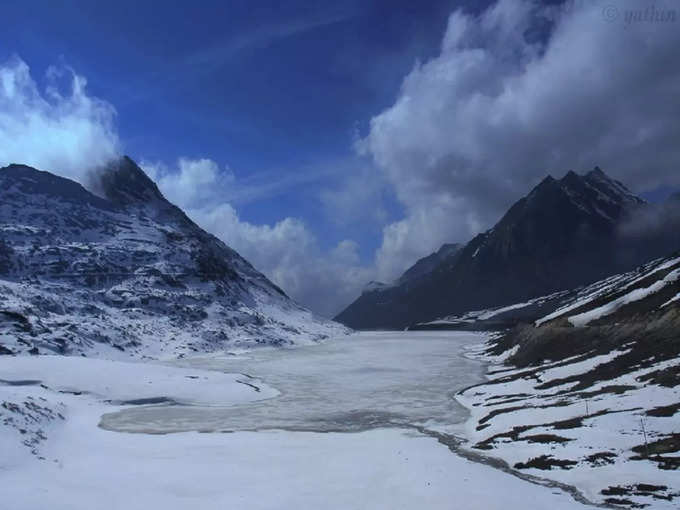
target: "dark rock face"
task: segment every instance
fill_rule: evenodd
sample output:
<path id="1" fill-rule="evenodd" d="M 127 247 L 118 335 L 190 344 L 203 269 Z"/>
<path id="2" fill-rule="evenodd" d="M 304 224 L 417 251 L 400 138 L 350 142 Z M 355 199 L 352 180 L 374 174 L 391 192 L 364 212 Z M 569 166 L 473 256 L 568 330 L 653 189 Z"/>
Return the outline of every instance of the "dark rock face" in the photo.
<path id="1" fill-rule="evenodd" d="M 278 344 L 317 339 L 345 331 L 337 325 L 315 317 L 293 301 L 230 247 L 192 222 L 183 211 L 166 200 L 158 188 L 131 159 L 124 157 L 91 175 L 95 195 L 76 182 L 18 164 L 0 169 L 0 317 L 27 317 L 26 329 L 13 328 L 11 336 L 0 336 L 0 344 L 14 352 L 47 351 L 65 353 L 103 352 L 111 348 L 134 355 L 180 354 L 190 351 L 207 351 L 239 344 L 263 343 Z"/>
<path id="2" fill-rule="evenodd" d="M 13 266 L 13 252 L 12 247 L 8 245 L 0 238 L 0 275 L 4 275 L 9 274 Z"/>
<path id="3" fill-rule="evenodd" d="M 443 244 L 438 251 L 420 259 L 412 266 L 399 278 L 398 283 L 403 284 L 409 282 L 413 282 L 426 275 L 432 271 L 445 260 L 449 259 L 449 263 L 453 261 L 453 256 L 462 249 L 462 245 L 457 243 Z"/>
<path id="4" fill-rule="evenodd" d="M 631 193 L 623 184 L 610 178 L 598 168 L 584 175 L 569 172 L 560 181 L 548 176 L 525 197 L 516 202 L 492 229 L 475 237 L 462 249 L 441 261 L 430 271 L 413 282 L 398 280 L 394 286 L 370 293 L 365 293 L 335 318 L 339 321 L 356 329 L 400 328 L 452 314 L 510 304 L 595 281 L 605 276 L 625 271 L 654 257 L 664 255 L 677 247 L 673 238 L 654 236 L 655 243 L 646 235 L 623 235 L 621 229 L 650 206 Z"/>
<path id="5" fill-rule="evenodd" d="M 157 186 L 129 157 L 125 156 L 117 160 L 111 162 L 105 167 L 91 176 L 92 187 L 95 191 L 100 193 L 108 200 L 119 205 L 162 203 L 166 201 Z"/>

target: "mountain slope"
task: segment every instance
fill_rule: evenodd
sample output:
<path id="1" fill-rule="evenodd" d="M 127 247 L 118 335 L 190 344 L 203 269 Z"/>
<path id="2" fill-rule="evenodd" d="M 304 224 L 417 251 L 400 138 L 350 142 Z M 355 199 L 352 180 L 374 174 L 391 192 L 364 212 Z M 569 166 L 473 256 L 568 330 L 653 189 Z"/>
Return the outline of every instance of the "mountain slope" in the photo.
<path id="1" fill-rule="evenodd" d="M 576 485 L 595 501 L 638 508 L 645 505 L 676 508 L 680 498 L 679 467 L 680 438 L 676 423 L 680 412 L 680 253 L 653 261 L 631 272 L 614 276 L 572 293 L 560 308 L 530 324 L 520 325 L 490 340 L 484 348 L 484 357 L 491 362 L 489 381 L 461 392 L 457 399 L 472 412 L 465 431 L 473 450 L 480 450 L 499 458 L 526 474 L 537 475 Z"/>
<path id="2" fill-rule="evenodd" d="M 150 179 L 131 159 L 124 157 L 93 175 L 92 194 L 78 183 L 22 165 L 11 165 L 0 170 L 0 320 L 5 326 L 0 334 L 0 348 L 5 352 L 48 352 L 143 356 L 178 355 L 192 351 L 208 351 L 241 345 L 278 344 L 312 341 L 345 331 L 340 325 L 316 317 L 289 299 L 284 293 L 223 242 L 199 228 L 180 209 L 168 202 Z"/>
<path id="3" fill-rule="evenodd" d="M 340 322 L 355 328 L 400 328 L 452 314 L 511 304 L 575 287 L 630 268 L 669 251 L 677 241 L 677 237 L 652 241 L 643 235 L 621 235 L 622 226 L 649 206 L 618 182 L 606 176 L 598 167 L 583 176 L 570 172 L 559 181 L 548 176 L 525 197 L 516 202 L 492 229 L 475 237 L 452 258 L 446 258 L 414 284 L 400 284 L 369 294 L 364 294 L 336 317 Z"/>
<path id="4" fill-rule="evenodd" d="M 430 273 L 445 260 L 451 260 L 453 256 L 460 251 L 463 245 L 456 243 L 442 245 L 439 250 L 427 256 L 420 259 L 412 266 L 403 273 L 401 277 L 397 280 L 397 284 L 404 284 L 416 281 Z"/>

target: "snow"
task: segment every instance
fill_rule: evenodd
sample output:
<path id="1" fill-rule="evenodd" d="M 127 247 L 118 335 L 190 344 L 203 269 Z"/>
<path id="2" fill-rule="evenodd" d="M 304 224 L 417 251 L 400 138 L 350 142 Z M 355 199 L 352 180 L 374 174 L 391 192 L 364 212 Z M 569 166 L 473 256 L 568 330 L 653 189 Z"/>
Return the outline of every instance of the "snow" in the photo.
<path id="1" fill-rule="evenodd" d="M 661 271 L 666 270 L 680 264 L 680 257 L 664 259 L 659 259 L 651 262 L 634 271 L 610 277 L 587 286 L 580 290 L 576 298 L 571 300 L 553 312 L 535 321 L 537 327 L 556 318 L 568 316 L 569 313 L 598 299 L 618 291 L 624 291 L 644 279 L 648 278 Z M 641 299 L 663 288 L 668 284 L 678 280 L 677 270 L 667 274 L 663 284 L 657 282 L 648 288 L 647 293 L 631 291 L 628 295 L 628 303 Z M 576 320 L 580 326 L 583 320 L 588 322 L 613 312 L 626 302 L 622 301 L 616 308 L 609 308 L 609 304 L 591 316 L 585 316 Z"/>
<path id="2" fill-rule="evenodd" d="M 421 324 L 438 325 L 458 324 L 463 323 L 472 324 L 479 321 L 487 320 L 514 310 L 518 310 L 537 305 L 541 305 L 549 301 L 559 299 L 568 294 L 568 292 L 562 291 L 548 295 L 539 297 L 522 303 L 517 303 L 505 306 L 495 308 L 471 311 L 458 315 L 452 315 Z"/>
<path id="3" fill-rule="evenodd" d="M 118 434 L 96 428 L 97 409 L 89 409 L 73 420 L 73 427 L 66 430 L 48 454 L 59 461 L 35 463 L 2 475 L 3 499 L 13 502 L 12 510 L 35 510 L 48 507 L 53 510 L 125 509 L 130 510 L 202 508 L 207 509 L 244 508 L 255 510 L 294 509 L 403 509 L 426 508 L 430 510 L 450 509 L 453 501 L 463 502 L 466 509 L 544 508 L 565 509 L 574 507 L 574 501 L 565 494 L 530 485 L 507 474 L 453 455 L 434 439 L 409 432 L 382 429 L 353 434 L 326 434 L 277 431 L 224 434 L 187 433 L 157 436 Z M 36 487 L 25 480 L 39 481 Z"/>
<path id="4" fill-rule="evenodd" d="M 512 466 L 544 455 L 576 463 L 567 469 L 544 470 L 533 468 L 521 469 L 526 473 L 540 476 L 577 487 L 590 501 L 603 502 L 602 490 L 612 486 L 629 486 L 639 484 L 664 485 L 670 488 L 661 495 L 679 494 L 677 472 L 661 469 L 651 460 L 631 460 L 636 455 L 631 449 L 644 443 L 643 424 L 648 438 L 652 440 L 677 432 L 677 420 L 670 416 L 649 416 L 647 410 L 680 402 L 680 388 L 669 388 L 640 382 L 639 378 L 647 373 L 679 365 L 680 360 L 669 360 L 610 379 L 599 382 L 586 389 L 593 396 L 585 397 L 582 392 L 569 392 L 576 383 L 541 388 L 541 384 L 583 374 L 624 354 L 628 350 L 619 350 L 581 360 L 577 357 L 526 369 L 512 369 L 504 365 L 490 365 L 489 381 L 458 394 L 457 398 L 472 414 L 459 432 L 468 439 L 470 450 L 480 452 L 473 446 L 491 440 L 492 449 L 487 454 L 500 458 Z M 652 508 L 677 508 L 677 499 L 670 501 L 626 494 L 625 498 L 640 504 L 652 504 Z M 564 438 L 564 442 L 532 442 L 530 437 L 538 435 L 558 436 Z M 600 465 L 588 460 L 591 455 L 604 453 L 611 457 Z M 598 393 L 608 386 L 631 387 L 620 393 Z M 517 427 L 528 427 L 513 439 L 497 435 L 511 433 Z M 556 427 L 550 424 L 576 419 L 575 425 Z M 495 360 L 499 363 L 508 357 L 505 353 Z"/>
<path id="5" fill-rule="evenodd" d="M 604 316 L 611 314 L 623 306 L 643 299 L 659 291 L 671 283 L 675 282 L 680 275 L 680 269 L 677 269 L 667 274 L 663 279 L 658 280 L 648 287 L 634 289 L 626 294 L 601 306 L 577 315 L 572 316 L 568 318 L 569 322 L 576 327 L 580 327 L 585 326 L 589 323 Z"/>
<path id="6" fill-rule="evenodd" d="M 127 359 L 160 358 L 246 346 L 307 344 L 350 332 L 345 327 L 315 315 L 291 300 L 231 248 L 202 230 L 157 194 L 155 188 L 141 189 L 153 199 L 121 203 L 97 197 L 74 182 L 26 167 L 12 167 L 0 171 L 0 228 L 3 238 L 0 260 L 0 321 L 10 311 L 10 335 L 1 337 L 2 347 L 16 353 L 35 352 Z M 132 175 L 140 178 L 144 174 L 128 160 Z M 145 178 L 130 182 L 121 185 L 135 186 Z"/>
<path id="7" fill-rule="evenodd" d="M 0 372 L 5 380 L 41 379 L 44 384 L 0 385 L 0 402 L 41 402 L 41 409 L 54 410 L 54 415 L 38 410 L 26 419 L 38 422 L 40 439 L 33 453 L 15 440 L 22 434 L 6 420 L 0 420 L 0 483 L 3 501 L 11 503 L 11 510 L 145 509 L 226 508 L 270 509 L 449 509 L 456 503 L 467 509 L 543 508 L 566 509 L 576 505 L 571 496 L 554 488 L 528 483 L 510 474 L 457 455 L 425 429 L 422 433 L 409 426 L 391 426 L 386 422 L 367 424 L 356 432 L 304 432 L 279 429 L 209 433 L 196 422 L 185 432 L 162 434 L 156 429 L 134 434 L 111 431 L 98 426 L 103 415 L 116 411 L 173 408 L 180 413 L 193 408 L 233 414 L 247 414 L 248 408 L 272 405 L 294 394 L 308 409 L 310 402 L 326 397 L 320 410 L 351 411 L 358 403 L 402 398 L 411 402 L 411 411 L 418 422 L 418 405 L 438 406 L 445 401 L 456 407 L 442 387 L 452 392 L 465 381 L 480 379 L 478 364 L 461 356 L 465 345 L 484 338 L 477 334 L 409 333 L 372 333 L 314 346 L 291 349 L 258 349 L 236 357 L 226 353 L 196 359 L 177 360 L 183 366 L 107 361 L 81 357 L 1 357 Z M 271 380 L 290 382 L 276 397 L 266 373 L 259 392 L 238 382 L 245 376 L 226 373 L 231 366 L 273 371 Z M 161 394 L 184 400 L 184 406 L 123 406 L 116 400 Z M 299 415 L 301 407 L 291 406 L 288 413 Z M 390 355 L 379 357 L 380 347 Z M 445 374 L 450 378 L 433 384 Z"/>
<path id="8" fill-rule="evenodd" d="M 274 397 L 279 393 L 261 382 L 239 374 L 229 374 L 213 371 L 172 367 L 148 363 L 112 361 L 82 357 L 50 356 L 22 356 L 14 358 L 0 357 L 0 373 L 3 380 L 36 380 L 56 391 L 69 392 L 86 392 L 99 399 L 117 401 L 140 399 L 166 398 L 182 404 L 226 405 Z M 242 381 L 259 387 L 257 393 Z"/>

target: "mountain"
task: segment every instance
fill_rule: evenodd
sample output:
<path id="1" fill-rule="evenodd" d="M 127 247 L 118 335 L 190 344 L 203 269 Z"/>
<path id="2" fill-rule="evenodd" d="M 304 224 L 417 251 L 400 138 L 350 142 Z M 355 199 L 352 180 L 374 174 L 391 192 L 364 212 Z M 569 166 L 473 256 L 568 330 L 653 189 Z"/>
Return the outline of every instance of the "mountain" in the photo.
<path id="1" fill-rule="evenodd" d="M 444 244 L 435 252 L 418 260 L 415 264 L 408 269 L 392 284 L 376 281 L 371 281 L 362 288 L 362 294 L 370 294 L 376 292 L 381 293 L 398 286 L 409 286 L 414 285 L 427 275 L 446 259 L 453 260 L 455 256 L 460 250 L 462 245 L 455 243 L 453 244 Z"/>
<path id="2" fill-rule="evenodd" d="M 451 244 L 445 244 L 441 246 L 439 250 L 427 256 L 420 259 L 412 266 L 403 273 L 401 277 L 397 280 L 397 284 L 403 284 L 416 281 L 430 273 L 432 271 L 445 260 L 450 258 L 460 251 L 463 245 L 456 243 Z"/>
<path id="3" fill-rule="evenodd" d="M 627 270 L 645 261 L 663 254 L 680 245 L 677 230 L 670 235 L 655 235 L 652 239 L 649 229 L 634 227 L 634 219 L 651 210 L 649 205 L 634 195 L 621 183 L 608 176 L 598 167 L 583 176 L 570 171 L 560 180 L 548 176 L 526 196 L 515 203 L 492 229 L 478 235 L 452 256 L 440 261 L 430 272 L 420 276 L 415 282 L 398 281 L 395 285 L 362 295 L 337 316 L 336 320 L 358 329 L 401 328 L 453 314 L 507 305 L 579 286 L 609 275 Z"/>
<path id="4" fill-rule="evenodd" d="M 471 411 L 471 416 L 465 428 L 471 449 L 498 458 L 527 475 L 534 475 L 575 486 L 593 502 L 635 508 L 664 506 L 676 509 L 680 496 L 680 482 L 676 472 L 680 467 L 680 435 L 677 428 L 680 404 L 680 252 L 672 256 L 652 261 L 630 272 L 616 275 L 571 292 L 558 309 L 530 323 L 521 324 L 490 338 L 482 355 L 489 365 L 488 381 L 462 391 L 456 398 Z"/>
<path id="5" fill-rule="evenodd" d="M 193 351 L 210 351 L 237 346 L 307 342 L 346 332 L 342 326 L 317 317 L 288 298 L 285 293 L 223 242 L 199 228 L 177 207 L 166 200 L 158 188 L 131 159 L 124 157 L 93 173 L 89 191 L 76 182 L 23 165 L 13 165 L 0 169 L 0 325 L 0 352 L 15 353 L 21 352 L 139 356 L 181 355 Z"/>

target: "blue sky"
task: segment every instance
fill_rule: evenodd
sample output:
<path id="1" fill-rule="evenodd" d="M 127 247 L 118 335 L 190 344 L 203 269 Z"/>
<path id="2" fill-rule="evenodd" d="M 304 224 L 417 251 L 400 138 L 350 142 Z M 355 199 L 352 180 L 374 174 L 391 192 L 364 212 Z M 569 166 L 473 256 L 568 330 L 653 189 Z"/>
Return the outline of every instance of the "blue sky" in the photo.
<path id="1" fill-rule="evenodd" d="M 3 29 L 0 33 L 0 164 L 23 162 L 84 182 L 87 169 L 121 153 L 131 155 L 158 183 L 162 191 L 200 225 L 224 240 L 295 298 L 319 313 L 331 316 L 354 299 L 369 280 L 391 281 L 417 260 L 448 242 L 463 242 L 493 225 L 509 206 L 549 173 L 558 178 L 571 169 L 583 173 L 597 165 L 638 193 L 657 201 L 680 186 L 680 111 L 675 84 L 680 81 L 680 32 L 673 23 L 630 22 L 629 14 L 648 0 L 588 1 L 488 0 L 295 2 L 240 1 L 160 2 L 3 1 Z"/>
<path id="2" fill-rule="evenodd" d="M 380 224 L 359 222 L 351 225 L 330 221 L 316 196 L 344 171 L 356 132 L 366 130 L 369 119 L 394 101 L 402 80 L 418 59 L 425 60 L 437 53 L 449 14 L 459 2 L 447 0 L 430 2 L 294 2 L 242 1 L 160 2 L 4 2 L 1 52 L 5 58 L 16 53 L 29 64 L 37 81 L 48 66 L 63 62 L 87 78 L 90 93 L 113 104 L 118 113 L 116 122 L 124 151 L 136 159 L 171 161 L 179 157 L 209 157 L 221 165 L 228 165 L 240 180 L 252 177 L 254 181 L 291 180 L 295 184 L 283 185 L 275 194 L 237 204 L 243 220 L 267 224 L 288 216 L 303 218 L 316 233 L 322 246 L 330 246 L 347 237 L 348 229 L 360 245 L 362 258 L 369 259 L 380 242 Z M 399 214 L 399 205 L 385 192 L 386 220 Z"/>

